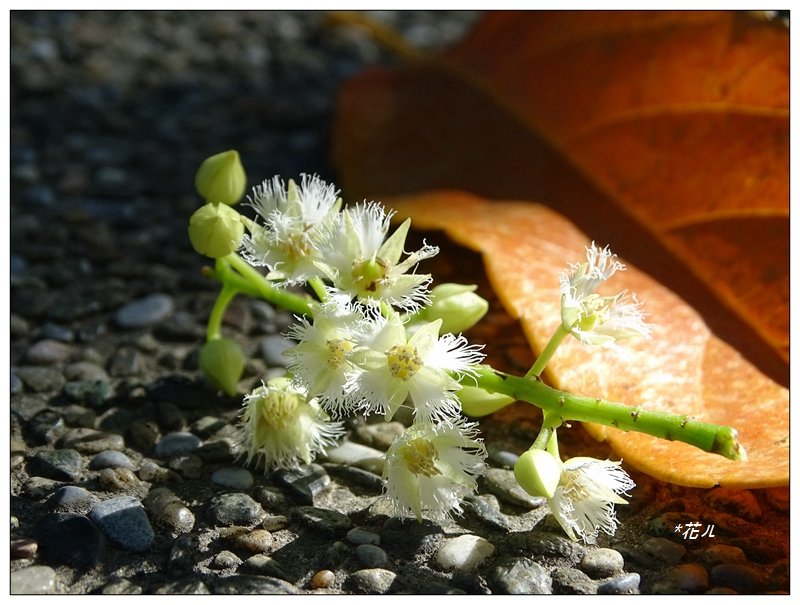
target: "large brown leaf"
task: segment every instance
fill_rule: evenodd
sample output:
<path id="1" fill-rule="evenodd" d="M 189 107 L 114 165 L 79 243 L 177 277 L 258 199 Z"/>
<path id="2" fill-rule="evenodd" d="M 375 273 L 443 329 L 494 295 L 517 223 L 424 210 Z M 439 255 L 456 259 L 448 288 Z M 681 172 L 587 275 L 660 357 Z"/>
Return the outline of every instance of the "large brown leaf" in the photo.
<path id="1" fill-rule="evenodd" d="M 599 243 L 609 244 L 636 265 L 678 293 L 702 314 L 711 329 L 772 377 L 788 385 L 788 147 L 788 34 L 785 28 L 739 12 L 533 12 L 490 12 L 463 43 L 446 56 L 422 58 L 397 69 L 368 72 L 343 88 L 334 139 L 334 157 L 345 192 L 354 197 L 374 197 L 446 187 L 465 189 L 486 197 L 535 200 L 562 212 Z"/>
<path id="2" fill-rule="evenodd" d="M 653 328 L 653 339 L 625 341 L 631 357 L 622 357 L 606 349 L 584 346 L 571 338 L 563 343 L 548 366 L 548 380 L 558 387 L 580 394 L 603 397 L 651 409 L 691 415 L 703 421 L 727 425 L 738 429 L 749 458 L 748 462 L 732 461 L 687 445 L 593 424 L 584 425 L 595 438 L 608 441 L 625 462 L 659 479 L 684 486 L 699 487 L 721 486 L 750 488 L 788 485 L 789 476 L 789 436 L 788 391 L 764 376 L 735 351 L 712 334 L 697 313 L 666 288 L 632 266 L 614 275 L 608 294 L 624 289 L 638 293 Z M 441 191 L 385 201 L 402 217 L 411 216 L 417 229 L 443 229 L 454 241 L 482 253 L 490 283 L 508 311 L 519 319 L 534 350 L 542 350 L 560 321 L 558 274 L 571 262 L 582 262 L 588 238 L 564 218 L 542 206 L 524 202 L 490 202 L 465 193 Z"/>

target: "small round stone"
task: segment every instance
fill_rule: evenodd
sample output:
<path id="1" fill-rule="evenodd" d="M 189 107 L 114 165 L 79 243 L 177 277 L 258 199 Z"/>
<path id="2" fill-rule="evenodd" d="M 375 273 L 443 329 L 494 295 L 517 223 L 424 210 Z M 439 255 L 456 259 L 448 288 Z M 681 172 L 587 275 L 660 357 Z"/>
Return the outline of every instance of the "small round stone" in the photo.
<path id="1" fill-rule="evenodd" d="M 26 539 L 12 540 L 10 554 L 12 560 L 33 558 L 36 554 L 38 549 L 38 544 L 36 540 L 27 538 Z"/>
<path id="2" fill-rule="evenodd" d="M 252 473 L 245 469 L 237 467 L 222 467 L 213 472 L 211 477 L 211 481 L 216 484 L 225 487 L 229 487 L 235 489 L 248 489 L 253 486 L 254 480 Z"/>
<path id="3" fill-rule="evenodd" d="M 495 582 L 501 593 L 513 595 L 526 594 L 552 594 L 552 582 L 549 572 L 538 563 L 526 558 L 517 558 L 502 564 L 495 568 L 494 574 Z"/>
<path id="4" fill-rule="evenodd" d="M 627 573 L 616 577 L 598 586 L 597 594 L 606 595 L 639 594 L 640 575 L 637 573 Z"/>
<path id="5" fill-rule="evenodd" d="M 45 339 L 36 343 L 29 348 L 26 355 L 28 361 L 37 365 L 51 365 L 65 362 L 70 356 L 73 350 L 70 346 L 58 341 L 50 339 Z"/>
<path id="6" fill-rule="evenodd" d="M 55 512 L 71 512 L 85 514 L 97 503 L 97 497 L 86 489 L 78 486 L 67 485 L 60 488 L 50 496 L 47 502 L 48 507 Z"/>
<path id="7" fill-rule="evenodd" d="M 259 554 L 267 553 L 271 550 L 274 540 L 272 534 L 268 531 L 264 529 L 255 529 L 238 535 L 233 539 L 233 543 L 238 547 L 250 553 Z"/>
<path id="8" fill-rule="evenodd" d="M 156 293 L 130 303 L 119 309 L 114 315 L 114 319 L 118 326 L 125 328 L 134 329 L 152 326 L 164 320 L 174 312 L 174 302 L 171 296 L 161 293 Z"/>
<path id="9" fill-rule="evenodd" d="M 384 568 L 388 563 L 388 557 L 386 552 L 379 547 L 371 544 L 361 544 L 355 548 L 355 552 L 356 556 L 363 568 Z"/>
<path id="10" fill-rule="evenodd" d="M 70 448 L 83 453 L 93 454 L 101 452 L 105 450 L 119 450 L 123 449 L 125 445 L 123 437 L 119 434 L 101 431 L 89 428 L 75 428 L 67 430 L 58 442 L 61 447 Z"/>
<path id="11" fill-rule="evenodd" d="M 112 395 L 112 390 L 108 380 L 80 380 L 68 382 L 64 386 L 64 391 L 65 395 L 75 402 L 95 407 L 99 407 L 109 400 Z"/>
<path id="12" fill-rule="evenodd" d="M 666 538 L 660 537 L 655 537 L 647 540 L 643 545 L 643 549 L 648 553 L 661 560 L 671 564 L 677 564 L 682 560 L 686 553 L 686 548 L 682 545 L 674 542 Z"/>
<path id="13" fill-rule="evenodd" d="M 146 509 L 153 519 L 175 532 L 186 533 L 193 529 L 195 521 L 194 515 L 183 502 L 169 489 L 165 487 L 159 487 L 150 491 L 143 503 Z"/>
<path id="14" fill-rule="evenodd" d="M 732 545 L 722 544 L 716 544 L 709 547 L 699 554 L 699 561 L 712 567 L 724 563 L 744 563 L 747 559 L 745 552 L 740 548 Z"/>
<path id="15" fill-rule="evenodd" d="M 126 492 L 130 491 L 140 484 L 139 480 L 131 470 L 126 468 L 105 468 L 100 470 L 98 477 L 101 485 L 107 490 L 111 491 Z"/>
<path id="16" fill-rule="evenodd" d="M 344 533 L 351 528 L 352 522 L 349 517 L 337 511 L 310 506 L 301 506 L 292 509 L 291 514 L 292 519 L 297 521 L 304 525 L 329 536 L 340 535 Z"/>
<path id="17" fill-rule="evenodd" d="M 221 526 L 241 525 L 248 526 L 259 522 L 265 514 L 260 504 L 244 493 L 227 493 L 213 497 L 209 504 L 209 516 L 216 525 Z"/>
<path id="18" fill-rule="evenodd" d="M 203 465 L 203 460 L 198 456 L 191 454 L 184 454 L 171 457 L 168 463 L 169 468 L 180 473 L 185 479 L 197 479 L 202 475 Z"/>
<path id="19" fill-rule="evenodd" d="M 133 469 L 133 464 L 128 456 L 121 452 L 116 450 L 103 450 L 92 458 L 89 464 L 89 469 L 97 470 L 107 468 L 120 468 Z"/>
<path id="20" fill-rule="evenodd" d="M 329 588 L 335 580 L 335 574 L 326 568 L 315 573 L 311 580 L 311 589 Z"/>
<path id="21" fill-rule="evenodd" d="M 184 432 L 176 432 L 165 435 L 156 444 L 154 452 L 157 457 L 162 458 L 169 458 L 175 455 L 189 453 L 199 448 L 202 442 L 198 437 L 190 433 Z"/>
<path id="22" fill-rule="evenodd" d="M 350 574 L 347 580 L 348 585 L 352 591 L 358 594 L 386 594 L 397 577 L 395 573 L 384 569 L 363 569 Z"/>
<path id="23" fill-rule="evenodd" d="M 365 544 L 378 545 L 380 544 L 380 535 L 362 528 L 356 527 L 347 532 L 347 537 L 348 541 L 357 545 Z"/>
<path id="24" fill-rule="evenodd" d="M 83 460 L 80 454 L 72 449 L 58 449 L 54 450 L 41 450 L 28 459 L 28 471 L 30 475 L 63 481 L 77 481 L 81 474 Z"/>
<path id="25" fill-rule="evenodd" d="M 586 573 L 589 577 L 596 579 L 611 577 L 622 571 L 624 564 L 624 560 L 621 554 L 616 550 L 605 548 L 596 548 L 587 551 L 580 563 L 580 569 Z"/>
<path id="26" fill-rule="evenodd" d="M 527 508 L 537 508 L 546 503 L 546 499 L 542 497 L 534 497 L 527 493 L 519 484 L 516 479 L 512 470 L 496 468 L 490 468 L 486 470 L 483 478 L 490 491 L 506 503 Z"/>
<path id="27" fill-rule="evenodd" d="M 72 381 L 96 381 L 109 382 L 109 376 L 103 367 L 88 361 L 79 361 L 68 364 L 64 369 L 64 375 L 67 380 Z"/>
<path id="28" fill-rule="evenodd" d="M 489 541 L 482 537 L 469 534 L 465 534 L 455 538 L 451 538 L 443 542 L 435 556 L 436 563 L 441 569 L 468 572 L 476 568 L 495 552 L 495 547 Z"/>
<path id="29" fill-rule="evenodd" d="M 110 579 L 102 588 L 99 594 L 108 595 L 137 595 L 142 594 L 143 591 L 141 586 L 135 585 L 125 578 L 118 577 Z"/>
<path id="30" fill-rule="evenodd" d="M 232 552 L 224 549 L 215 556 L 211 564 L 215 569 L 228 569 L 237 567 L 242 564 L 242 560 L 237 555 Z"/>
<path id="31" fill-rule="evenodd" d="M 35 565 L 11 572 L 10 577 L 10 594 L 51 594 L 55 592 L 56 582 L 56 573 L 51 567 L 42 565 Z"/>

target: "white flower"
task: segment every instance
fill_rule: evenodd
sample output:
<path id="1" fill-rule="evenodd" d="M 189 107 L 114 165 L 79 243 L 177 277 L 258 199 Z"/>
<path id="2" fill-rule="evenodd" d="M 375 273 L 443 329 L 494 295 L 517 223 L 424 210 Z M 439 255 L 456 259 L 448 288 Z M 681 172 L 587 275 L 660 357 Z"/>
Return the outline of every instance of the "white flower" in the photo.
<path id="1" fill-rule="evenodd" d="M 563 463 L 560 479 L 553 496 L 548 500 L 551 512 L 570 538 L 577 541 L 576 533 L 585 543 L 594 544 L 600 531 L 612 536 L 616 532 L 617 523 L 614 504 L 628 504 L 619 494 L 625 494 L 636 485 L 621 467 L 620 462 L 604 461 L 586 457 L 575 457 Z"/>
<path id="2" fill-rule="evenodd" d="M 265 471 L 274 468 L 290 468 L 298 465 L 300 461 L 307 464 L 311 462 L 315 454 L 334 444 L 336 439 L 344 433 L 341 423 L 330 422 L 315 400 L 307 398 L 305 391 L 292 387 L 288 378 L 274 378 L 245 397 L 240 439 L 245 451 L 247 464 L 255 459 L 257 465 L 262 464 Z"/>
<path id="3" fill-rule="evenodd" d="M 368 349 L 362 371 L 355 378 L 351 386 L 353 397 L 364 402 L 367 409 L 381 411 L 388 422 L 407 398 L 411 398 L 417 421 L 445 420 L 460 415 L 460 405 L 456 393 L 462 387 L 453 375 L 461 376 L 473 372 L 472 366 L 481 362 L 484 356 L 479 352 L 480 346 L 468 344 L 466 338 L 449 334 L 438 337 L 441 320 L 422 324 L 409 338 L 401 319 L 395 314 L 388 319 L 376 314 L 372 320 L 373 332 L 364 337 L 363 343 Z"/>
<path id="4" fill-rule="evenodd" d="M 407 311 L 414 311 L 428 302 L 427 287 L 431 280 L 430 275 L 407 273 L 421 261 L 438 253 L 438 247 L 425 245 L 419 250 L 409 254 L 401 261 L 405 240 L 410 224 L 410 220 L 405 221 L 388 239 L 384 240 L 389 229 L 391 214 L 387 215 L 379 204 L 372 202 L 353 206 L 342 211 L 326 228 L 326 236 L 320 246 L 320 255 L 325 273 L 337 289 L 368 303 L 378 303 L 382 301 Z"/>
<path id="5" fill-rule="evenodd" d="M 253 266 L 267 266 L 270 272 L 268 278 L 284 280 L 286 284 L 302 283 L 322 274 L 317 265 L 319 259 L 318 248 L 325 223 L 335 216 L 340 205 L 335 188 L 317 177 L 303 174 L 300 187 L 290 180 L 288 186 L 277 176 L 254 188 L 250 204 L 263 221 L 263 225 L 252 222 L 248 224 L 251 233 L 243 239 L 243 255 Z"/>
<path id="6" fill-rule="evenodd" d="M 599 249 L 594 243 L 587 250 L 587 262 L 570 265 L 571 272 L 563 272 L 560 277 L 562 326 L 585 344 L 600 345 L 617 349 L 616 341 L 638 335 L 646 337 L 650 337 L 650 327 L 644 323 L 641 305 L 634 295 L 630 296 L 625 291 L 613 296 L 601 296 L 595 293 L 596 289 L 617 271 L 626 268 L 608 248 Z"/>
<path id="7" fill-rule="evenodd" d="M 435 426 L 426 423 L 413 425 L 387 450 L 384 477 L 386 481 L 386 495 L 392 502 L 398 515 L 412 514 L 420 521 L 424 512 L 434 519 L 446 517 L 453 513 L 461 514 L 461 504 L 465 496 L 475 491 L 477 486 L 475 477 L 483 471 L 487 451 L 478 436 L 477 423 L 467 423 L 460 419 L 454 422 Z"/>
<path id="8" fill-rule="evenodd" d="M 313 323 L 302 317 L 290 329 L 287 335 L 300 343 L 284 353 L 291 359 L 288 367 L 296 383 L 306 389 L 309 395 L 320 399 L 321 405 L 336 417 L 355 411 L 356 403 L 349 395 L 349 385 L 361 371 L 356 361 L 362 357 L 359 343 L 366 323 L 364 315 L 348 300 L 344 301 L 334 295 L 326 303 L 314 305 Z"/>

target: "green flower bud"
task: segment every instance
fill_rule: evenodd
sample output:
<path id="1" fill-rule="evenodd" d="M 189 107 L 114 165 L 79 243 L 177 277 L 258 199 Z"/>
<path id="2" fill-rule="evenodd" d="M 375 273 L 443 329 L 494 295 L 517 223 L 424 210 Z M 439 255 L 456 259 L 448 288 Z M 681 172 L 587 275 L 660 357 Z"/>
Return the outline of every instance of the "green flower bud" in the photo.
<path id="1" fill-rule="evenodd" d="M 530 449 L 521 455 L 514 467 L 514 473 L 518 483 L 529 494 L 536 497 L 552 498 L 559 483 L 563 464 L 547 451 L 536 449 Z"/>
<path id="2" fill-rule="evenodd" d="M 483 389 L 478 387 L 468 386 L 462 386 L 457 395 L 461 403 L 462 410 L 465 415 L 473 417 L 480 417 L 493 413 L 498 410 L 515 401 L 515 399 L 506 395 L 499 393 L 490 393 Z"/>
<path id="3" fill-rule="evenodd" d="M 213 386 L 223 391 L 230 396 L 236 395 L 237 385 L 245 365 L 245 357 L 240 347 L 236 341 L 229 339 L 219 339 L 206 342 L 201 349 L 199 357 L 199 366 L 206 377 Z"/>
<path id="4" fill-rule="evenodd" d="M 436 286 L 430 291 L 431 304 L 418 313 L 421 318 L 428 321 L 442 319 L 441 333 L 456 333 L 465 331 L 477 323 L 488 311 L 489 303 L 475 292 L 478 286 L 449 283 Z"/>
<path id="5" fill-rule="evenodd" d="M 237 151 L 230 150 L 209 157 L 200 166 L 195 177 L 195 185 L 196 189 L 206 202 L 234 205 L 243 197 L 246 186 L 246 175 Z"/>
<path id="6" fill-rule="evenodd" d="M 244 226 L 238 212 L 226 205 L 209 203 L 203 206 L 193 213 L 190 219 L 188 230 L 189 237 L 195 250 L 199 253 L 212 258 L 224 257 L 238 249 L 244 234 Z"/>

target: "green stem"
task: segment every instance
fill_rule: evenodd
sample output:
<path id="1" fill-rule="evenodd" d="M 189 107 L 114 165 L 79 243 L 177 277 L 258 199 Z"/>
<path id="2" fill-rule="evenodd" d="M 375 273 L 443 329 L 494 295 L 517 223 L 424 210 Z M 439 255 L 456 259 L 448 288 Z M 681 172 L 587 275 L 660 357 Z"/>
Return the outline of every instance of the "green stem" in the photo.
<path id="1" fill-rule="evenodd" d="M 308 280 L 308 283 L 321 302 L 325 302 L 327 295 L 323 281 L 319 278 L 312 278 Z"/>
<path id="2" fill-rule="evenodd" d="M 543 450 L 547 449 L 554 435 L 556 430 L 561 424 L 561 419 L 556 415 L 546 411 L 543 415 L 543 422 L 539 434 L 531 447 Z"/>
<path id="3" fill-rule="evenodd" d="M 575 395 L 547 386 L 543 382 L 514 376 L 499 372 L 487 366 L 480 366 L 477 372 L 477 386 L 491 392 L 501 393 L 535 405 L 562 423 L 568 421 L 590 422 L 614 427 L 624 431 L 637 431 L 660 438 L 685 442 L 705 451 L 721 455 L 734 460 L 746 460 L 746 454 L 738 439 L 737 430 L 727 427 L 698 421 L 688 416 L 659 411 L 650 411 L 598 398 Z M 464 383 L 470 383 L 472 378 L 464 377 Z"/>
<path id="4" fill-rule="evenodd" d="M 571 332 L 564 328 L 563 324 L 559 324 L 559 326 L 550 339 L 550 340 L 525 376 L 527 378 L 539 377 L 547 364 L 552 357 L 558 347 L 564 339 Z"/>
<path id="5" fill-rule="evenodd" d="M 217 340 L 221 339 L 221 326 L 224 314 L 229 304 L 238 293 L 236 288 L 228 284 L 224 284 L 218 295 L 211 312 L 208 322 L 206 336 L 207 341 Z"/>
<path id="6" fill-rule="evenodd" d="M 234 252 L 223 259 L 241 275 L 256 291 L 261 298 L 275 305 L 295 313 L 305 315 L 311 315 L 312 311 L 308 298 L 288 291 L 276 288 L 269 283 L 261 274 Z"/>

